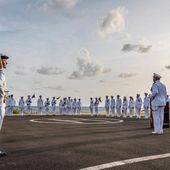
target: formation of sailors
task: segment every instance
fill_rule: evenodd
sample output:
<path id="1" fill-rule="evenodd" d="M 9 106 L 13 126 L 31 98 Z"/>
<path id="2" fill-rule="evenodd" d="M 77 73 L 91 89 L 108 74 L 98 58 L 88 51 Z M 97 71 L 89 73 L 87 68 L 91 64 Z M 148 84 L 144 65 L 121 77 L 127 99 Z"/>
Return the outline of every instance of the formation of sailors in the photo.
<path id="1" fill-rule="evenodd" d="M 131 95 L 129 98 L 129 102 L 126 96 L 125 98 L 124 96 L 123 101 L 120 96 L 121 95 L 117 95 L 116 100 L 112 95 L 109 100 L 109 96 L 106 96 L 105 103 L 105 109 L 107 118 L 108 116 L 115 117 L 113 116 L 119 117 L 121 116 L 121 112 L 124 118 L 126 118 L 128 116 L 127 114 L 129 109 L 129 116 L 131 118 L 135 116 L 135 112 L 136 114 L 136 118 L 140 119 L 141 117 L 141 113 L 143 110 L 145 114 L 145 118 L 148 119 L 149 117 L 150 99 L 149 95 L 146 92 L 143 100 L 143 102 L 141 98 L 139 93 L 138 95 L 137 93 L 135 101 L 134 99 Z M 98 111 L 98 107 L 100 100 L 97 98 L 96 97 L 94 101 L 93 98 L 90 98 L 90 103 L 89 107 L 91 115 L 96 116 L 98 116 L 99 112 Z M 143 109 L 142 111 L 142 107 L 143 105 Z"/>
<path id="2" fill-rule="evenodd" d="M 131 96 L 130 96 L 128 101 L 127 97 L 123 97 L 123 101 L 120 96 L 121 95 L 117 95 L 116 99 L 112 96 L 106 96 L 105 103 L 104 108 L 105 106 L 106 115 L 107 117 L 111 116 L 112 117 L 121 117 L 121 114 L 125 119 L 128 115 L 131 118 L 135 116 L 139 119 L 141 118 L 141 112 L 145 111 L 144 112 L 146 120 L 147 119 L 149 118 L 150 100 L 150 96 L 146 93 L 144 93 L 145 96 L 143 100 L 143 102 L 139 94 L 137 94 L 135 99 Z M 61 97 L 53 97 L 51 101 L 48 97 L 45 101 L 44 101 L 41 94 L 37 100 L 37 112 L 41 114 L 42 115 L 49 115 L 50 113 L 54 115 L 58 113 L 58 114 L 63 115 L 80 115 L 82 107 L 81 100 L 82 99 L 75 99 L 77 98 L 72 99 L 71 97 L 66 97 L 62 99 L 59 98 Z M 29 116 L 33 112 L 32 107 L 32 99 L 35 98 L 35 95 L 31 96 L 29 94 L 27 98 L 25 101 L 23 95 L 20 99 L 18 103 L 19 114 L 22 115 L 25 111 Z M 101 98 L 90 98 L 90 102 L 89 109 L 92 116 L 98 116 L 99 114 L 99 105 L 102 101 L 101 102 Z M 16 107 L 16 102 L 13 96 L 14 95 L 10 95 L 7 101 L 6 115 L 11 116 L 13 115 L 14 108 Z"/>

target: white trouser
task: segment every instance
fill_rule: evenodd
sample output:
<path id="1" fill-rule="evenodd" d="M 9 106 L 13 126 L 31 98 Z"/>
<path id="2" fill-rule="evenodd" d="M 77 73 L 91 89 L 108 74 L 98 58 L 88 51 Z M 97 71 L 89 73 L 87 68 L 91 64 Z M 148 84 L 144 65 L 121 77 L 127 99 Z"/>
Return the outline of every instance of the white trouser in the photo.
<path id="1" fill-rule="evenodd" d="M 111 107 L 111 116 L 114 117 L 115 111 L 115 107 Z"/>
<path id="2" fill-rule="evenodd" d="M 74 107 L 72 108 L 73 112 L 73 115 L 76 115 L 76 108 Z"/>
<path id="3" fill-rule="evenodd" d="M 54 104 L 52 107 L 52 113 L 55 114 L 56 112 L 56 106 Z"/>
<path id="4" fill-rule="evenodd" d="M 126 118 L 127 116 L 127 108 L 125 106 L 123 109 L 123 117 Z"/>
<path id="5" fill-rule="evenodd" d="M 19 115 L 22 116 L 23 116 L 24 108 L 25 107 L 19 107 Z"/>
<path id="6" fill-rule="evenodd" d="M 49 106 L 46 106 L 45 109 L 46 115 L 48 115 L 49 111 Z"/>
<path id="7" fill-rule="evenodd" d="M 145 118 L 148 119 L 149 117 L 149 107 L 144 106 Z"/>
<path id="8" fill-rule="evenodd" d="M 67 113 L 68 115 L 73 113 L 71 113 L 72 111 L 71 106 L 67 106 Z"/>
<path id="9" fill-rule="evenodd" d="M 95 113 L 98 117 L 98 107 L 95 107 Z"/>
<path id="10" fill-rule="evenodd" d="M 9 106 L 9 109 L 8 116 L 13 116 L 13 114 L 14 106 Z"/>
<path id="11" fill-rule="evenodd" d="M 78 107 L 77 110 L 77 115 L 80 115 L 81 109 L 81 107 Z"/>
<path id="12" fill-rule="evenodd" d="M 106 116 L 109 116 L 109 110 L 110 108 L 109 107 L 105 107 L 106 112 Z"/>
<path id="13" fill-rule="evenodd" d="M 130 113 L 130 117 L 131 119 L 134 115 L 134 108 L 129 108 Z"/>
<path id="14" fill-rule="evenodd" d="M 3 104 L 0 104 L 0 131 L 2 127 L 2 126 L 5 113 L 5 103 L 1 103 Z"/>
<path id="15" fill-rule="evenodd" d="M 164 118 L 164 106 L 160 106 L 162 107 L 154 107 L 152 108 L 153 112 L 153 116 L 154 126 L 154 130 L 156 133 L 160 133 L 163 132 L 163 128 Z"/>
<path id="16" fill-rule="evenodd" d="M 31 113 L 31 106 L 29 105 L 27 105 L 27 113 Z"/>
<path id="17" fill-rule="evenodd" d="M 89 107 L 91 115 L 93 115 L 93 107 L 91 106 Z"/>
<path id="18" fill-rule="evenodd" d="M 139 107 L 135 107 L 136 112 L 136 116 L 139 120 L 141 117 L 141 108 Z"/>
<path id="19" fill-rule="evenodd" d="M 116 111 L 117 115 L 115 116 L 120 117 L 121 115 L 120 116 L 121 112 L 121 107 L 116 107 Z"/>
<path id="20" fill-rule="evenodd" d="M 42 115 L 43 110 L 43 106 L 38 106 L 38 113 L 41 113 Z"/>

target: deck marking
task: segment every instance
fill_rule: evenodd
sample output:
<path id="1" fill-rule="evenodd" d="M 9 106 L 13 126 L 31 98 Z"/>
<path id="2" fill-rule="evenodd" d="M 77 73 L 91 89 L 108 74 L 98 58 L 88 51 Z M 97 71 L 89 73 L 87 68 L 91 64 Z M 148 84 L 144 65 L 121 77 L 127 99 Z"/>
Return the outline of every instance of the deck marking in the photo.
<path id="1" fill-rule="evenodd" d="M 160 159 L 165 158 L 166 158 L 170 157 L 170 153 L 165 153 L 167 154 L 155 155 L 142 157 L 130 159 L 119 161 L 112 162 L 104 164 L 94 166 L 80 169 L 81 170 L 101 170 L 105 169 L 119 166 L 123 165 L 136 163 L 141 162 L 152 160 Z"/>
<path id="2" fill-rule="evenodd" d="M 117 121 L 102 120 L 94 120 L 97 122 L 81 122 L 81 120 L 85 120 L 90 121 L 90 119 L 81 119 L 81 118 L 78 120 L 74 119 L 70 120 L 72 119 L 65 119 L 51 118 L 48 118 L 44 119 L 31 119 L 30 122 L 38 123 L 43 124 L 58 124 L 65 123 L 80 124 L 89 124 L 87 125 L 92 124 L 114 124 L 121 123 L 124 121 L 122 120 L 116 119 L 112 119 L 115 120 Z"/>

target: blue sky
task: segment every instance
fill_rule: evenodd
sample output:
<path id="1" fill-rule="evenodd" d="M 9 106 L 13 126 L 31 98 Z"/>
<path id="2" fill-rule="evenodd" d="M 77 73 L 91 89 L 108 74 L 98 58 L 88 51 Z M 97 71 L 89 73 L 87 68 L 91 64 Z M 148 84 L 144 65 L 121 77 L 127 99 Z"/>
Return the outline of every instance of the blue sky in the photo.
<path id="1" fill-rule="evenodd" d="M 167 86 L 167 90 L 170 85 L 170 31 L 170 25 L 169 21 L 170 15 L 170 1 L 166 0 L 145 0 L 141 1 L 127 0 L 60 0 L 0 0 L 0 47 L 1 53 L 7 53 L 10 57 L 9 65 L 6 74 L 9 91 L 18 99 L 21 96 L 26 96 L 33 93 L 37 95 L 41 94 L 45 97 L 60 96 L 82 97 L 83 104 L 87 105 L 90 97 L 101 96 L 103 99 L 105 95 L 135 96 L 137 92 L 143 96 L 143 92 L 149 92 L 152 81 L 152 75 L 154 71 L 162 75 L 162 80 Z"/>

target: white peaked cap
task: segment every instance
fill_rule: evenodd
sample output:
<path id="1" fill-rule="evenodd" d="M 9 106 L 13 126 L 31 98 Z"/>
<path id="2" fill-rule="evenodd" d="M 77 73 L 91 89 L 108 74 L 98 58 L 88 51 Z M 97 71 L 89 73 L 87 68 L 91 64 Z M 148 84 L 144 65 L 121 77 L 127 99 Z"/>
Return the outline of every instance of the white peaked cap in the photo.
<path id="1" fill-rule="evenodd" d="M 156 78 L 160 78 L 158 79 L 162 78 L 159 74 L 155 73 L 153 73 L 153 76 Z"/>

